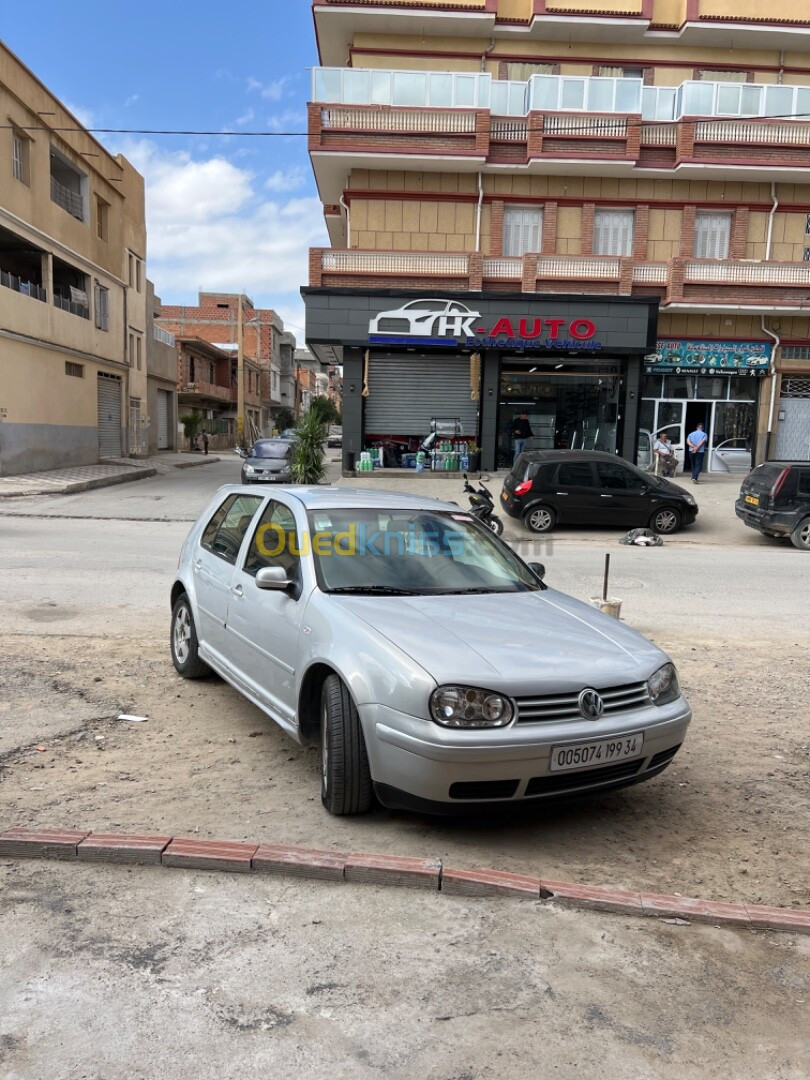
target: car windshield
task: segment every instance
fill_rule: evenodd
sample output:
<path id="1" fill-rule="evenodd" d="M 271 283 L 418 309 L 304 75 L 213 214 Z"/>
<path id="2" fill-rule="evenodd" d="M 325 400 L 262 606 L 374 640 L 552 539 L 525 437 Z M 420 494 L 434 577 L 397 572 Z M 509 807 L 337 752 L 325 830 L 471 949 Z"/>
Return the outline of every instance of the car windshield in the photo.
<path id="1" fill-rule="evenodd" d="M 320 589 L 332 593 L 415 595 L 458 594 L 535 591 L 545 588 L 538 578 L 503 544 L 468 514 L 403 509 L 340 508 L 314 511 L 309 513 L 310 541 Z"/>
<path id="2" fill-rule="evenodd" d="M 282 458 L 288 455 L 290 451 L 290 447 L 289 443 L 270 441 L 256 442 L 251 451 L 251 456 L 255 458 Z"/>

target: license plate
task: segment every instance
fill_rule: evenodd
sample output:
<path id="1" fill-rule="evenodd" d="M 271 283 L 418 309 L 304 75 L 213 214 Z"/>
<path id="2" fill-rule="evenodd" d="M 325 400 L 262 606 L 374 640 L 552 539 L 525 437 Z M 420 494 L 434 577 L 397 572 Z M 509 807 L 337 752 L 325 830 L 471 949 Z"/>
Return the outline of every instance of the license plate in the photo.
<path id="1" fill-rule="evenodd" d="M 502 501 L 506 502 L 508 499 L 508 495 L 506 491 L 502 489 L 501 496 Z"/>
<path id="2" fill-rule="evenodd" d="M 640 753 L 643 747 L 644 737 L 642 733 L 635 733 L 587 743 L 565 744 L 551 748 L 550 771 L 568 771 L 607 764 L 636 756 Z"/>
<path id="3" fill-rule="evenodd" d="M 755 506 L 759 506 L 759 498 L 748 495 L 746 495 L 744 501 L 747 503 Z"/>

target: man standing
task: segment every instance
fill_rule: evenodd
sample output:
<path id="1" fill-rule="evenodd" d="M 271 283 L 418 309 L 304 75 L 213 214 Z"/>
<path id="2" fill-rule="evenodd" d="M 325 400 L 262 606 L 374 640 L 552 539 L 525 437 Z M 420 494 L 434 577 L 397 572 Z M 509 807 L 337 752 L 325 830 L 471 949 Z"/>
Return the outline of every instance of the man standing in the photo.
<path id="1" fill-rule="evenodd" d="M 204 430 L 202 434 L 202 439 L 204 454 L 208 456 L 209 440 L 209 436 L 208 432 Z"/>
<path id="2" fill-rule="evenodd" d="M 698 423 L 695 430 L 687 438 L 687 444 L 691 457 L 692 464 L 691 475 L 691 479 L 695 484 L 699 483 L 699 476 L 702 471 L 707 443 L 708 440 L 702 423 Z"/>
<path id="3" fill-rule="evenodd" d="M 522 451 L 526 439 L 532 437 L 533 432 L 528 419 L 528 412 L 522 411 L 518 419 L 513 422 L 513 429 L 512 433 L 513 441 L 513 465 Z"/>
<path id="4" fill-rule="evenodd" d="M 669 441 L 667 432 L 661 432 L 654 445 L 654 452 L 656 456 L 656 474 L 660 470 L 665 477 L 673 476 L 676 470 L 677 462 L 674 449 Z"/>

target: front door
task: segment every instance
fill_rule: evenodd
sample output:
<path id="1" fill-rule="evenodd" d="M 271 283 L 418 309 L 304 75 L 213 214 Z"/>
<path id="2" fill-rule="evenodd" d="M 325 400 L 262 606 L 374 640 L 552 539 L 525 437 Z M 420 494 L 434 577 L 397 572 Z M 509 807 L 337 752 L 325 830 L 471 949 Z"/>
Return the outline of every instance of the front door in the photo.
<path id="1" fill-rule="evenodd" d="M 649 502 L 646 494 L 647 486 L 636 473 L 619 462 L 596 462 L 596 470 L 599 489 L 600 508 L 599 523 L 622 526 L 641 527 L 646 525 L 649 514 Z"/>
<path id="2" fill-rule="evenodd" d="M 271 498 L 257 523 L 243 560 L 233 579 L 227 615 L 228 650 L 248 690 L 264 704 L 284 727 L 294 728 L 297 708 L 295 679 L 300 627 L 305 603 L 300 597 L 300 587 L 287 591 L 258 589 L 255 579 L 257 571 L 263 567 L 282 566 L 290 580 L 300 584 L 300 536 L 292 510 L 281 502 Z"/>

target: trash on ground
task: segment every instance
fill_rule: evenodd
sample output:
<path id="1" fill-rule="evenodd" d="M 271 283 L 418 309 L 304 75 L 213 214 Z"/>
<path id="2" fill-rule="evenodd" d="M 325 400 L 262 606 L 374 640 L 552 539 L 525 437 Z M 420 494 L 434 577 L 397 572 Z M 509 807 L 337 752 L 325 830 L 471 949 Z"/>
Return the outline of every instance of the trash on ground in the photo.
<path id="1" fill-rule="evenodd" d="M 117 718 L 118 721 L 145 722 L 149 719 L 144 716 L 139 716 L 131 714 L 120 714 Z"/>
<path id="2" fill-rule="evenodd" d="M 663 541 L 660 536 L 648 529 L 637 528 L 629 531 L 625 536 L 620 539 L 620 543 L 627 545 L 644 546 L 663 546 Z"/>

